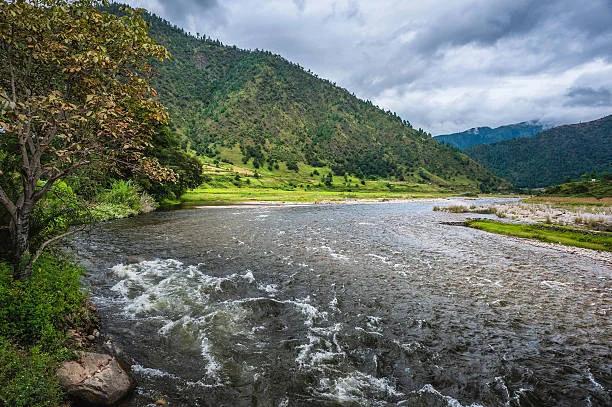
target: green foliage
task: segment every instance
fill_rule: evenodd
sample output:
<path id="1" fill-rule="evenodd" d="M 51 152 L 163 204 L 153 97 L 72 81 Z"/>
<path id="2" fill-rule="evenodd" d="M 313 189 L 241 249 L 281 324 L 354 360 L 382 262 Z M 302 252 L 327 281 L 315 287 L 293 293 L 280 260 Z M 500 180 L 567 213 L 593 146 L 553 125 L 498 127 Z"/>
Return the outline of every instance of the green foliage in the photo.
<path id="1" fill-rule="evenodd" d="M 142 191 L 142 189 L 136 182 L 129 180 L 113 180 L 109 189 L 104 191 L 95 198 L 97 203 L 92 211 L 94 219 L 98 220 L 102 220 L 132 216 L 154 209 L 156 203 L 149 195 Z"/>
<path id="2" fill-rule="evenodd" d="M 71 226 L 76 224 L 84 220 L 84 202 L 77 196 L 69 185 L 63 181 L 56 181 L 46 195 L 36 204 L 31 220 L 31 228 L 30 233 L 36 240 L 43 241 L 65 231 Z M 44 181 L 39 183 L 44 185 Z"/>
<path id="3" fill-rule="evenodd" d="M 60 406 L 62 393 L 55 375 L 55 370 L 59 362 L 70 354 L 70 350 L 64 346 L 67 323 L 65 316 L 70 314 L 72 323 L 78 322 L 82 318 L 82 306 L 85 296 L 81 289 L 82 270 L 69 262 L 60 255 L 55 256 L 50 254 L 41 257 L 34 265 L 31 278 L 24 281 L 12 279 L 12 266 L 0 262 L 0 406 Z"/>
<path id="4" fill-rule="evenodd" d="M 186 190 L 195 188 L 203 182 L 204 178 L 202 172 L 202 164 L 197 157 L 182 150 L 179 135 L 168 126 L 164 125 L 157 128 L 153 136 L 151 146 L 147 152 L 150 156 L 154 157 L 164 166 L 173 170 L 176 175 L 176 180 L 172 182 L 155 182 L 147 177 L 136 177 L 139 184 L 158 201 L 165 199 L 178 199 Z"/>
<path id="5" fill-rule="evenodd" d="M 34 265 L 31 278 L 25 281 L 13 280 L 10 267 L 4 263 L 0 263 L 0 336 L 12 339 L 22 344 L 32 345 L 37 344 L 48 350 L 60 349 L 63 338 L 63 329 L 66 325 L 65 315 L 79 309 L 84 299 L 84 295 L 81 291 L 80 278 L 82 274 L 82 270 L 68 262 L 60 256 L 44 255 Z"/>
<path id="6" fill-rule="evenodd" d="M 582 174 L 594 172 L 612 172 L 612 115 L 591 122 L 557 127 L 538 134 L 533 137 L 517 139 L 486 145 L 478 145 L 466 150 L 466 153 L 489 169 L 498 176 L 502 177 L 518 187 L 530 188 L 543 187 L 562 183 L 566 177 L 577 180 Z"/>
<path id="7" fill-rule="evenodd" d="M 330 172 L 325 176 L 323 177 L 323 181 L 326 187 L 328 187 L 328 188 L 333 186 L 333 177 L 332 172 Z"/>
<path id="8" fill-rule="evenodd" d="M 62 393 L 55 372 L 57 362 L 53 355 L 41 351 L 40 347 L 35 346 L 27 350 L 22 349 L 12 344 L 4 338 L 0 337 L 0 406 L 13 407 L 48 407 L 59 406 L 62 400 Z"/>
<path id="9" fill-rule="evenodd" d="M 562 184 L 549 187 L 545 189 L 544 194 L 546 196 L 559 196 L 590 197 L 599 198 L 612 197 L 612 177 L 608 174 L 604 174 L 599 178 L 594 174 L 590 174 L 581 181 L 575 181 L 567 180 Z"/>

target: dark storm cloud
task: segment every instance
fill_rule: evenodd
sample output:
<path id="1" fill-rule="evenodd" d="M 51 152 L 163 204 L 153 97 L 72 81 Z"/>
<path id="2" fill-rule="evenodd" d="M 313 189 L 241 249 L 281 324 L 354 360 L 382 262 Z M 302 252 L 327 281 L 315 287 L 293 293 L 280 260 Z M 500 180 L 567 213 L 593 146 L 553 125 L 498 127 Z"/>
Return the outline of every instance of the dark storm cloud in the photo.
<path id="1" fill-rule="evenodd" d="M 449 10 L 434 18 L 415 40 L 418 49 L 424 52 L 428 51 L 433 52 L 441 47 L 462 45 L 474 42 L 489 45 L 505 37 L 523 34 L 531 30 L 538 25 L 544 15 L 548 13 L 546 9 L 550 7 L 549 2 L 534 0 L 536 1 L 519 1 L 507 3 L 497 2 L 482 2 L 478 4 L 468 4 Z"/>
<path id="2" fill-rule="evenodd" d="M 596 89 L 588 87 L 583 87 L 581 88 L 573 88 L 568 91 L 566 95 L 569 99 L 569 101 L 565 103 L 569 106 L 612 106 L 612 93 L 609 89 L 602 87 Z"/>
<path id="3" fill-rule="evenodd" d="M 579 3 L 574 0 L 431 0 L 425 1 L 385 0 L 373 2 L 369 0 L 129 0 L 131 4 L 146 8 L 193 33 L 198 32 L 242 48 L 270 50 L 353 92 L 362 99 L 368 99 L 435 134 L 452 132 L 483 125 L 495 126 L 539 117 L 554 123 L 591 120 L 612 112 L 612 103 L 608 93 L 612 87 L 612 0 L 591 0 Z"/>

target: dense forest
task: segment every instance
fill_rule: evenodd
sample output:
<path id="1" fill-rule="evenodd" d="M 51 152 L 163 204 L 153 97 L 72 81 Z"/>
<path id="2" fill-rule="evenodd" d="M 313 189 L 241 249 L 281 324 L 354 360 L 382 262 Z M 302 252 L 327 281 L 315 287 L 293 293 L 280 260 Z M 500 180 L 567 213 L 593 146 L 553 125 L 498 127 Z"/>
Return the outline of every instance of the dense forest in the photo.
<path id="1" fill-rule="evenodd" d="M 612 172 L 612 115 L 591 122 L 555 127 L 530 138 L 515 139 L 487 145 L 478 145 L 466 150 L 467 154 L 488 168 L 497 175 L 504 178 L 519 187 L 544 187 L 561 183 L 568 179 L 579 179 L 583 174 Z"/>
<path id="2" fill-rule="evenodd" d="M 515 124 L 506 125 L 495 128 L 483 127 L 472 128 L 463 132 L 435 136 L 437 140 L 444 143 L 449 144 L 463 150 L 478 144 L 489 144 L 511 139 L 518 138 L 531 137 L 541 132 L 548 127 L 536 121 L 529 121 Z"/>
<path id="3" fill-rule="evenodd" d="M 330 167 L 336 175 L 350 174 L 363 179 L 382 178 L 424 183 L 437 181 L 487 190 L 497 187 L 503 182 L 455 148 L 439 143 L 423 130 L 413 129 L 409 123 L 390 111 L 384 111 L 367 101 L 362 101 L 347 91 L 291 62 L 265 51 L 249 51 L 226 45 L 205 36 L 193 36 L 153 15 L 145 15 L 150 24 L 150 35 L 171 52 L 171 60 L 156 65 L 159 74 L 152 83 L 173 118 L 174 130 L 181 134 L 183 147 L 200 155 L 228 161 L 238 150 L 242 163 L 257 168 L 265 166 L 273 171 L 281 163 L 296 170 L 302 163 L 315 167 Z"/>

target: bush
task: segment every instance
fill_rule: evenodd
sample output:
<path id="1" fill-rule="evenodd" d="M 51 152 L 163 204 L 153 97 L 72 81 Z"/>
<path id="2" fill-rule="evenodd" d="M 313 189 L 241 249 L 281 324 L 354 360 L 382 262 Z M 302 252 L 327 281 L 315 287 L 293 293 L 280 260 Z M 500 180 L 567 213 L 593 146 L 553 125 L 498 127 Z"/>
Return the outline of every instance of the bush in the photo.
<path id="1" fill-rule="evenodd" d="M 31 219 L 31 225 L 30 234 L 35 245 L 65 231 L 71 226 L 80 222 L 84 219 L 85 211 L 85 204 L 74 192 L 72 188 L 65 182 L 60 180 L 55 182 L 45 197 L 38 202 L 34 209 Z M 41 181 L 38 186 L 45 185 Z"/>
<path id="2" fill-rule="evenodd" d="M 60 405 L 62 392 L 55 374 L 57 360 L 51 355 L 41 351 L 40 347 L 35 346 L 26 351 L 15 346 L 4 338 L 0 337 L 0 406 L 31 407 L 48 407 Z"/>
<path id="3" fill-rule="evenodd" d="M 124 205 L 134 210 L 138 210 L 140 205 L 140 199 L 141 191 L 140 187 L 129 180 L 128 181 L 120 180 L 116 180 L 112 182 L 110 190 L 104 192 L 98 196 L 98 200 L 107 203 L 118 205 Z"/>
<path id="4" fill-rule="evenodd" d="M 24 345 L 40 345 L 47 350 L 59 350 L 62 346 L 66 326 L 65 315 L 70 314 L 77 315 L 86 296 L 81 291 L 81 285 L 80 281 L 82 273 L 80 268 L 70 263 L 61 256 L 56 257 L 49 254 L 43 256 L 34 264 L 31 278 L 25 281 L 12 281 L 12 267 L 6 264 L 0 264 L 0 336 L 7 338 Z"/>
<path id="5" fill-rule="evenodd" d="M 71 324 L 84 319 L 83 303 L 86 295 L 81 291 L 81 281 L 82 270 L 68 261 L 64 256 L 45 254 L 34 264 L 31 279 L 24 281 L 13 281 L 12 276 L 12 266 L 0 262 L 0 406 L 60 406 L 62 392 L 54 372 L 60 361 L 70 356 L 72 351 L 64 346 L 68 324 L 66 316 L 71 314 Z"/>
<path id="6" fill-rule="evenodd" d="M 96 198 L 97 204 L 93 212 L 94 219 L 99 221 L 114 218 L 120 218 L 132 216 L 153 210 L 157 205 L 153 199 L 137 184 L 131 181 L 117 180 L 112 182 L 110 189 L 100 194 Z"/>

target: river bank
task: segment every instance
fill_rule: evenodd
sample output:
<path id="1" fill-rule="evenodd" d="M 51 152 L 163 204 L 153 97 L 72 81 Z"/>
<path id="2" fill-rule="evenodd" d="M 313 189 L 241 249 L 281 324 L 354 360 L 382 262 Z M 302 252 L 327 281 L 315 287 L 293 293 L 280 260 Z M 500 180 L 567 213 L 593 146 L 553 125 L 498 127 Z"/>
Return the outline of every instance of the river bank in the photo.
<path id="1" fill-rule="evenodd" d="M 474 227 L 485 231 L 546 242 L 602 251 L 612 251 L 612 206 L 609 199 L 572 199 L 568 197 L 561 199 L 552 198 L 547 201 L 545 197 L 526 199 L 482 205 L 459 199 L 451 199 L 446 204 L 434 206 L 434 211 L 442 211 L 454 213 L 489 215 L 489 219 L 481 220 L 477 217 L 460 223 L 464 226 Z"/>

